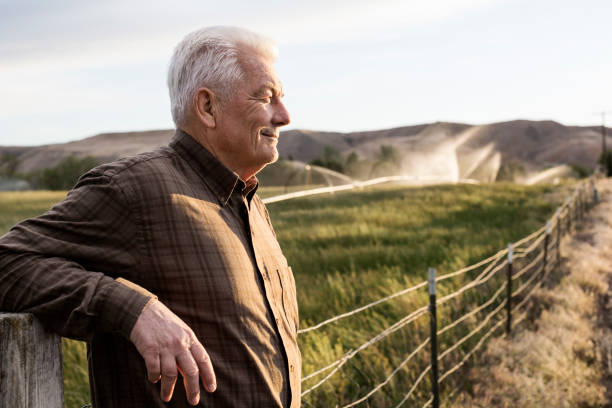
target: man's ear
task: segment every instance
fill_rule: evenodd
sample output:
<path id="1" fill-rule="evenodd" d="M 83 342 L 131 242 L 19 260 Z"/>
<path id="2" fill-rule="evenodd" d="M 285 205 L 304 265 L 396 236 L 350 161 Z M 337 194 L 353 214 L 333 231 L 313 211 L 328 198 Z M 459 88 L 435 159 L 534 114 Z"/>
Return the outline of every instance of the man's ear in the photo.
<path id="1" fill-rule="evenodd" d="M 194 95 L 194 108 L 196 116 L 201 123 L 208 128 L 216 128 L 216 120 L 215 116 L 217 111 L 217 105 L 218 103 L 213 92 L 207 88 L 199 88 Z"/>

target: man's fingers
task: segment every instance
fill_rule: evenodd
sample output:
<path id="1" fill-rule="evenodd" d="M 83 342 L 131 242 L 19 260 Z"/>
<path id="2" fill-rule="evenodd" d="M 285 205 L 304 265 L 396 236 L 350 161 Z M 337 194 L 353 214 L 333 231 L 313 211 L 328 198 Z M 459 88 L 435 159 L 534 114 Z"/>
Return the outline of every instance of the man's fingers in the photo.
<path id="1" fill-rule="evenodd" d="M 192 355 L 199 369 L 200 376 L 204 385 L 205 389 L 209 392 L 214 392 L 216 389 L 216 379 L 212 364 L 210 358 L 208 354 L 200 343 L 195 343 L 190 348 Z"/>
<path id="2" fill-rule="evenodd" d="M 191 405 L 196 405 L 199 401 L 200 396 L 199 375 L 199 369 L 190 353 L 186 352 L 178 356 L 177 360 L 180 372 L 182 373 L 187 398 Z"/>
<path id="3" fill-rule="evenodd" d="M 144 358 L 148 376 L 149 381 L 155 383 L 160 380 L 161 375 L 160 360 L 160 356 L 157 354 L 148 355 Z"/>
<path id="4" fill-rule="evenodd" d="M 162 400 L 167 402 L 171 399 L 178 374 L 177 371 L 176 361 L 174 356 L 170 354 L 164 354 L 161 358 L 161 390 L 160 395 Z"/>

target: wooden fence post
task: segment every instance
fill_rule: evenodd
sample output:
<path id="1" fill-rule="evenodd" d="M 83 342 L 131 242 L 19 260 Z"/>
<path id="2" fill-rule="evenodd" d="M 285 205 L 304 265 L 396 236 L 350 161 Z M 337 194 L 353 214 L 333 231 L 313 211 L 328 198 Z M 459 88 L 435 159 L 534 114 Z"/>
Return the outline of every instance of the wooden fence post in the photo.
<path id="1" fill-rule="evenodd" d="M 44 329 L 40 322 L 32 314 L 24 314 L 4 313 L 0 312 L 0 407 L 21 408 L 64 408 L 63 381 L 61 351 L 61 337 Z"/>

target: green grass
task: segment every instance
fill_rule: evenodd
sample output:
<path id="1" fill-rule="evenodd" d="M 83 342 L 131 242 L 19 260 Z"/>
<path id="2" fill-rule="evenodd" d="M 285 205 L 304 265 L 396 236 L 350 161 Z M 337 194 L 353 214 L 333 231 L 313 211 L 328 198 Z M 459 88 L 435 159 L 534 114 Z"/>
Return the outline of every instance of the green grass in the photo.
<path id="1" fill-rule="evenodd" d="M 27 218 L 39 215 L 47 210 L 56 203 L 65 198 L 67 192 L 57 191 L 26 191 L 24 192 L 0 192 L 0 234 L 4 234 L 11 227 L 18 222 Z"/>
<path id="2" fill-rule="evenodd" d="M 269 204 L 268 208 L 283 250 L 293 269 L 296 279 L 302 327 L 306 327 L 425 280 L 428 267 L 435 267 L 439 274 L 450 272 L 483 259 L 539 228 L 551 216 L 563 197 L 548 186 L 527 187 L 507 184 L 481 186 L 465 185 L 418 188 L 379 187 L 359 192 L 348 192 Z M 427 335 L 428 319 L 424 318 L 362 352 L 324 385 L 306 397 L 305 406 L 329 406 L 342 405 L 357 399 L 384 379 Z M 388 303 L 320 330 L 299 337 L 303 358 L 303 375 L 308 374 L 336 360 L 349 350 L 357 347 L 413 310 L 427 303 L 427 296 L 424 290 Z M 392 382 L 370 400 L 371 406 L 392 406 L 399 402 L 423 367 L 428 356 L 424 355 L 415 364 L 400 372 Z M 463 304 L 440 310 L 438 319 L 450 318 L 480 302 L 487 294 L 476 293 L 461 300 Z M 450 343 L 468 330 L 464 329 L 455 337 L 447 336 L 440 341 Z M 304 388 L 310 387 L 324 376 L 304 382 Z M 421 392 L 421 405 L 427 397 Z"/>
<path id="3" fill-rule="evenodd" d="M 441 186 L 419 188 L 396 186 L 375 187 L 359 191 L 338 193 L 269 204 L 268 208 L 279 240 L 296 278 L 302 328 L 425 280 L 428 266 L 435 267 L 440 275 L 479 261 L 540 227 L 564 198 L 561 187 L 496 184 Z M 427 318 L 397 332 L 361 353 L 323 386 L 307 396 L 305 406 L 330 406 L 346 404 L 362 395 L 387 376 L 426 335 Z M 299 337 L 303 358 L 303 371 L 305 375 L 333 361 L 427 301 L 426 292 L 419 292 L 393 301 L 320 330 Z M 63 197 L 63 193 L 0 193 L 1 225 L 5 230 L 17 220 L 38 214 Z M 68 406 L 76 406 L 88 401 L 82 342 L 64 341 L 65 386 Z M 364 406 L 389 406 L 401 399 L 420 370 L 424 357 L 405 368 Z M 469 307 L 481 297 L 477 293 L 462 306 Z M 455 315 L 455 310 L 441 310 L 441 317 Z M 261 189 L 260 195 L 267 196 L 280 192 Z M 320 377 L 304 384 L 305 389 L 319 381 Z M 426 398 L 423 391 L 417 397 Z"/>

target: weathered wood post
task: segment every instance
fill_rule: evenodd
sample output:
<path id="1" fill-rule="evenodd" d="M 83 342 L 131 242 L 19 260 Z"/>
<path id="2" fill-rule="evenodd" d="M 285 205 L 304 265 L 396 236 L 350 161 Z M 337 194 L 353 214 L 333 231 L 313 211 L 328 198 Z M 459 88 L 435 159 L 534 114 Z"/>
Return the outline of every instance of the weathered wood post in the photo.
<path id="1" fill-rule="evenodd" d="M 17 314 L 0 312 L 0 407 L 21 408 L 64 408 L 63 381 L 61 351 L 61 340 L 59 336 L 44 329 L 40 322 L 33 315 L 23 313 Z"/>

